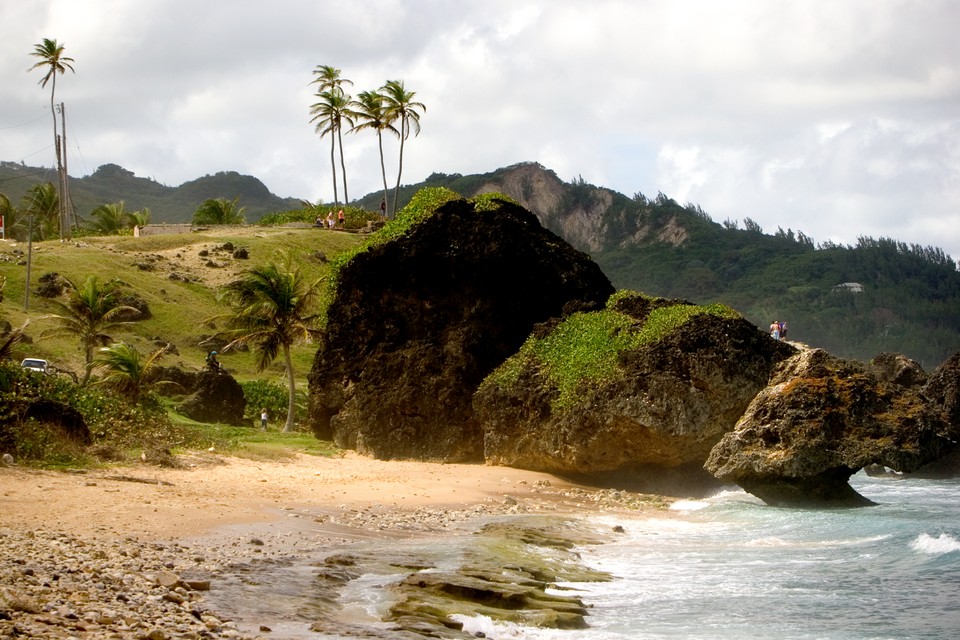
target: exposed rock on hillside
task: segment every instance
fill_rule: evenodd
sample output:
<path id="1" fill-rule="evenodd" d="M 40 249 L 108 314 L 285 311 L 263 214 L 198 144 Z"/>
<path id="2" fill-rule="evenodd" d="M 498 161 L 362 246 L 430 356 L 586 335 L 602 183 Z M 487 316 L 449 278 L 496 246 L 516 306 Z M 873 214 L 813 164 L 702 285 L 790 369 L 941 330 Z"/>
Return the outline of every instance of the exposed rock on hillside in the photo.
<path id="1" fill-rule="evenodd" d="M 611 190 L 581 182 L 565 183 L 553 172 L 536 163 L 519 163 L 493 173 L 466 195 L 496 192 L 507 194 L 536 215 L 546 227 L 566 239 L 576 247 L 591 252 L 607 249 L 636 246 L 646 242 L 660 242 L 678 246 L 686 243 L 689 231 L 673 217 L 657 218 L 651 216 L 645 204 L 633 203 L 626 207 L 627 198 Z"/>
<path id="2" fill-rule="evenodd" d="M 246 401 L 242 387 L 231 375 L 205 371 L 193 373 L 173 369 L 164 371 L 157 379 L 175 382 L 191 394 L 176 409 L 197 422 L 222 423 L 240 426 L 250 426 L 250 421 L 244 419 Z"/>
<path id="3" fill-rule="evenodd" d="M 338 289 L 328 311 L 328 330 L 320 346 L 310 376 L 310 425 L 320 438 L 332 438 L 337 445 L 382 459 L 407 458 L 461 461 L 482 459 L 482 434 L 472 411 L 471 396 L 484 377 L 520 346 L 536 325 L 571 309 L 602 304 L 614 289 L 593 261 L 541 226 L 534 215 L 518 206 L 501 200 L 494 210 L 478 210 L 467 200 L 452 200 L 400 236 L 356 255 L 340 272 Z"/>
<path id="4" fill-rule="evenodd" d="M 767 388 L 758 394 L 737 425 L 712 451 L 705 468 L 723 480 L 734 482 L 769 504 L 789 506 L 859 506 L 871 503 L 848 485 L 849 477 L 863 467 L 876 464 L 907 473 L 945 454 L 952 445 L 944 436 L 947 427 L 941 410 L 920 393 L 920 387 L 904 387 L 888 382 L 858 363 L 842 360 L 820 349 L 802 352 L 782 365 Z"/>
<path id="5" fill-rule="evenodd" d="M 625 348 L 612 356 L 617 370 L 577 381 L 575 390 L 565 402 L 559 381 L 551 374 L 551 366 L 533 354 L 519 353 L 510 364 L 518 369 L 514 380 L 499 382 L 494 375 L 477 392 L 473 403 L 484 429 L 486 460 L 492 463 L 564 474 L 604 476 L 621 471 L 621 479 L 644 489 L 668 492 L 694 489 L 693 482 L 702 482 L 690 468 L 699 469 L 723 434 L 732 429 L 752 399 L 766 384 L 774 365 L 796 351 L 786 343 L 775 341 L 755 326 L 739 318 L 718 316 L 683 301 L 672 301 L 632 295 L 616 300 L 615 309 L 592 313 L 596 318 L 582 320 L 608 328 L 609 335 L 595 337 L 598 345 L 624 339 Z M 640 336 L 653 311 L 680 317 L 679 324 L 655 341 L 632 340 L 629 336 Z M 576 358 L 576 352 L 588 349 L 576 328 L 568 331 L 575 336 L 561 358 Z M 660 324 L 661 315 L 648 324 Z M 614 314 L 605 320 L 602 314 Z"/>

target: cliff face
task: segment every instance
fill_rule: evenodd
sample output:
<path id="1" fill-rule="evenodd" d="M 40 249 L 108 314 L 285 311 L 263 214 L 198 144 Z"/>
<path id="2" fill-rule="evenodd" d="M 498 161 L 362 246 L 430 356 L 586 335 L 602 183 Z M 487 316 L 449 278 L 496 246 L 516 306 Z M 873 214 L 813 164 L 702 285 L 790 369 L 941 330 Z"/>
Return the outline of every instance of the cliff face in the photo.
<path id="1" fill-rule="evenodd" d="M 607 249 L 641 245 L 645 242 L 662 242 L 677 246 L 683 244 L 689 235 L 687 229 L 674 218 L 656 219 L 644 214 L 644 207 L 638 206 L 624 207 L 625 197 L 611 190 L 584 184 L 566 184 L 552 172 L 535 163 L 523 163 L 497 172 L 490 176 L 468 195 L 484 193 L 504 193 L 535 214 L 544 226 L 556 233 L 581 250 L 595 252 Z"/>
<path id="2" fill-rule="evenodd" d="M 402 236 L 357 255 L 341 271 L 337 292 L 328 312 L 328 328 L 310 374 L 310 423 L 317 436 L 333 439 L 337 444 L 381 459 L 410 458 L 452 461 L 482 460 L 483 437 L 471 405 L 472 394 L 488 373 L 519 348 L 536 324 L 564 314 L 564 310 L 601 305 L 614 290 L 607 279 L 590 259 L 541 226 L 533 214 L 514 204 L 502 202 L 494 209 L 479 211 L 466 199 L 447 202 Z"/>

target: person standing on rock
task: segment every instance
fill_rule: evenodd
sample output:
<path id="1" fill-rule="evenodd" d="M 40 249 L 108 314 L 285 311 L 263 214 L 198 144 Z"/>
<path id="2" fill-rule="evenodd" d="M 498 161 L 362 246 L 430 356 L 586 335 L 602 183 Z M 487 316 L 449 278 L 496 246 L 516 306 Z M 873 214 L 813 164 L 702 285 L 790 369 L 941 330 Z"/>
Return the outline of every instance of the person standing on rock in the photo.
<path id="1" fill-rule="evenodd" d="M 774 320 L 771 324 L 769 329 L 772 336 L 775 340 L 780 340 L 780 325 L 778 321 Z"/>

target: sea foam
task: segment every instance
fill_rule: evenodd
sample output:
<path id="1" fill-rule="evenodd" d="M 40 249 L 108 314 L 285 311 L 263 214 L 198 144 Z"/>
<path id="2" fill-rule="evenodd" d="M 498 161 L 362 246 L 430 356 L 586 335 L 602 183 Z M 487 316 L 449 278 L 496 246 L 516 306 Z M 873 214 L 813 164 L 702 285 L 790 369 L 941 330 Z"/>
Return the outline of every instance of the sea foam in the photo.
<path id="1" fill-rule="evenodd" d="M 953 552 L 960 551 L 960 541 L 953 537 L 947 534 L 941 534 L 936 538 L 928 534 L 924 533 L 918 536 L 910 545 L 912 549 L 919 552 L 934 555 L 939 555 Z"/>

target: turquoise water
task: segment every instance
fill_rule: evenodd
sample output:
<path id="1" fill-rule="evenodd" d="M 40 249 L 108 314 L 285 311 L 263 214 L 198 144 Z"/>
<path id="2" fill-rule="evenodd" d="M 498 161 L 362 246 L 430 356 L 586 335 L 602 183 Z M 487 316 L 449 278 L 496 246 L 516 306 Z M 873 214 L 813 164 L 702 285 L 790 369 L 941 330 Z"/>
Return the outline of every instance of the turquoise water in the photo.
<path id="1" fill-rule="evenodd" d="M 591 608 L 588 631 L 539 631 L 495 624 L 486 619 L 463 620 L 467 629 L 494 638 L 532 638 L 556 640 L 683 639 L 924 639 L 951 640 L 960 636 L 960 482 L 858 477 L 851 484 L 879 506 L 850 510 L 822 511 L 771 508 L 741 491 L 724 492 L 704 501 L 678 503 L 670 518 L 634 520 L 608 517 L 597 522 L 599 529 L 620 525 L 626 530 L 619 541 L 580 550 L 585 563 L 616 575 L 613 583 L 569 584 Z"/>

